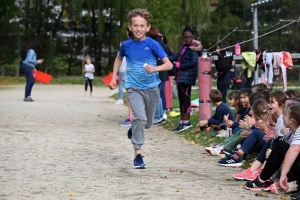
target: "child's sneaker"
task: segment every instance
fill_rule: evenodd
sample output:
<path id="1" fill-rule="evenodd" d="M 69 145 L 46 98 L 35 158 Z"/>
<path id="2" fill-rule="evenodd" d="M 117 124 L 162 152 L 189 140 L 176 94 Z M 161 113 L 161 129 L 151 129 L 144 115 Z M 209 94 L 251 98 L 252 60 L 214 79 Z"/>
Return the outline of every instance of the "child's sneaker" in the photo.
<path id="1" fill-rule="evenodd" d="M 180 125 L 176 131 L 174 130 L 176 132 L 181 132 L 187 129 L 192 127 L 192 125 L 189 121 L 188 123 L 182 123 L 181 126 Z"/>
<path id="2" fill-rule="evenodd" d="M 220 137 L 218 138 L 228 137 L 228 132 L 225 130 L 221 130 L 217 132 L 219 133 L 214 136 L 215 137 Z"/>
<path id="3" fill-rule="evenodd" d="M 145 165 L 143 161 L 143 159 L 141 155 L 142 154 L 137 154 L 135 160 L 134 158 L 133 167 L 135 169 L 145 169 Z"/>
<path id="4" fill-rule="evenodd" d="M 167 114 L 165 112 L 163 115 L 163 119 L 167 120 L 165 119 L 167 119 Z"/>
<path id="5" fill-rule="evenodd" d="M 162 119 L 156 121 L 152 124 L 159 125 L 166 123 L 166 121 L 163 117 Z"/>
<path id="6" fill-rule="evenodd" d="M 128 120 L 127 118 L 124 122 L 120 122 L 119 125 L 122 126 L 128 126 L 126 127 L 131 126 L 132 121 L 128 118 Z"/>
<path id="7" fill-rule="evenodd" d="M 234 157 L 232 156 L 228 157 L 224 157 L 226 158 L 220 160 L 219 163 L 221 166 L 241 166 L 242 164 L 242 158 L 236 159 L 232 158 Z"/>
<path id="8" fill-rule="evenodd" d="M 234 178 L 240 180 L 246 180 L 251 181 L 255 180 L 258 175 L 260 175 L 261 171 L 260 167 L 258 170 L 257 170 L 253 172 L 251 169 L 252 168 L 249 168 L 239 173 L 233 175 Z"/>
<path id="9" fill-rule="evenodd" d="M 249 181 L 245 183 L 245 187 L 250 190 L 257 191 L 268 191 L 270 190 L 270 186 L 274 183 L 272 181 L 268 180 L 267 180 L 263 182 L 262 183 L 259 179 L 259 176 L 257 176 L 257 178 L 253 181 Z"/>
<path id="10" fill-rule="evenodd" d="M 122 105 L 124 103 L 122 99 L 118 99 L 115 103 L 115 104 Z"/>
<path id="11" fill-rule="evenodd" d="M 288 190 L 285 191 L 280 185 L 280 183 L 278 182 L 273 183 L 270 187 L 270 191 L 275 194 L 283 194 L 291 192 L 298 191 L 298 186 L 297 181 L 291 181 L 293 182 L 288 182 Z"/>

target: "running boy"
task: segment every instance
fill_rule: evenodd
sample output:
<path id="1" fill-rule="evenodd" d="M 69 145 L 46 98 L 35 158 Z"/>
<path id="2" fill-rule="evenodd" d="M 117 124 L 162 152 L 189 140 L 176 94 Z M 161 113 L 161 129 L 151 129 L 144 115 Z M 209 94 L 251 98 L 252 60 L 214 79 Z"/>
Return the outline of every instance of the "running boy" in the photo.
<path id="1" fill-rule="evenodd" d="M 145 35 L 151 26 L 150 23 L 152 16 L 146 9 L 137 8 L 129 12 L 127 16 L 129 29 L 133 34 L 133 38 L 124 41 L 116 58 L 114 63 L 113 76 L 110 85 L 110 89 L 116 89 L 116 79 L 117 73 L 122 61 L 123 57 L 126 56 L 127 62 L 127 73 L 125 77 L 125 87 L 127 91 L 128 99 L 134 115 L 131 127 L 128 131 L 128 137 L 131 141 L 134 147 L 135 153 L 135 158 L 133 162 L 133 168 L 140 169 L 144 169 L 145 167 L 141 153 L 141 147 L 144 143 L 145 135 L 144 130 L 149 128 L 153 123 L 154 113 L 159 100 L 158 86 L 160 82 L 158 74 L 158 71 L 167 71 L 172 69 L 172 65 L 160 44 Z M 164 64 L 157 66 L 156 65 L 158 58 L 162 60 Z"/>

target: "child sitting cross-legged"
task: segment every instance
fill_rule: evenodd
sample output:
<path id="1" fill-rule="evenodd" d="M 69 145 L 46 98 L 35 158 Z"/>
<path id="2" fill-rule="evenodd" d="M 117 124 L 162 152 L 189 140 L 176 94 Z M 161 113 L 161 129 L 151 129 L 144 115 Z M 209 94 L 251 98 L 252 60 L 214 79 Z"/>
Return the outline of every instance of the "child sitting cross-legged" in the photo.
<path id="1" fill-rule="evenodd" d="M 213 104 L 217 106 L 215 112 L 215 113 L 213 116 L 206 120 L 200 120 L 199 123 L 200 128 L 209 127 L 215 128 L 217 129 L 221 129 L 220 126 L 223 122 L 223 119 L 224 115 L 228 115 L 228 119 L 235 121 L 234 115 L 233 114 L 230 108 L 226 104 L 222 102 L 222 94 L 219 90 L 215 89 L 212 89 L 209 94 L 209 97 L 212 103 Z"/>

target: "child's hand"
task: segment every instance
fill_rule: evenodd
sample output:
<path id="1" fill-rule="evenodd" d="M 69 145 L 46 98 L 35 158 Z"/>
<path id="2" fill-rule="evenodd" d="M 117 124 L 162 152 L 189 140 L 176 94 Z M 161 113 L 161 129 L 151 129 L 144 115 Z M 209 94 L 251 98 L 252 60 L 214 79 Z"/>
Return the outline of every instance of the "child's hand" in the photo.
<path id="1" fill-rule="evenodd" d="M 246 138 L 250 135 L 251 131 L 247 129 L 248 130 L 243 130 L 243 132 L 241 134 L 241 138 Z"/>
<path id="2" fill-rule="evenodd" d="M 226 125 L 227 127 L 231 127 L 234 122 L 232 120 L 228 120 L 226 123 Z"/>
<path id="3" fill-rule="evenodd" d="M 145 64 L 144 67 L 148 74 L 153 73 L 151 72 L 156 72 L 157 71 L 156 67 L 153 66 L 148 64 Z"/>
<path id="4" fill-rule="evenodd" d="M 245 119 L 247 122 L 250 128 L 253 124 L 255 124 L 256 121 L 254 117 L 252 116 L 247 115 L 246 114 Z"/>
<path id="5" fill-rule="evenodd" d="M 115 89 L 117 85 L 116 83 L 116 79 L 117 78 L 113 77 L 109 85 L 109 87 L 111 90 Z"/>
<path id="6" fill-rule="evenodd" d="M 239 127 L 243 128 L 244 129 L 249 129 L 249 127 L 247 121 L 243 120 L 240 120 L 239 123 Z"/>
<path id="7" fill-rule="evenodd" d="M 266 131 L 268 127 L 266 123 L 264 121 L 260 120 L 258 120 L 257 122 L 256 120 L 255 126 L 259 129 L 264 132 Z"/>
<path id="8" fill-rule="evenodd" d="M 223 121 L 225 124 L 228 120 L 229 116 L 229 114 L 225 115 L 223 117 Z"/>

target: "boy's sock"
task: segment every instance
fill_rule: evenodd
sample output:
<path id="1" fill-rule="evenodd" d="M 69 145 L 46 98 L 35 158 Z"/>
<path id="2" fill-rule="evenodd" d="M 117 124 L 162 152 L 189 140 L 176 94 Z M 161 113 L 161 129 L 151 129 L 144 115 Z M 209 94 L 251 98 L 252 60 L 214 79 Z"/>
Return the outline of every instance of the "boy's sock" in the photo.
<path id="1" fill-rule="evenodd" d="M 182 120 L 182 123 L 187 124 L 189 123 L 189 120 Z"/>
<path id="2" fill-rule="evenodd" d="M 183 124 L 183 120 L 180 120 L 180 124 Z"/>
<path id="3" fill-rule="evenodd" d="M 233 156 L 234 159 L 236 160 L 240 159 L 243 155 L 237 151 Z"/>

